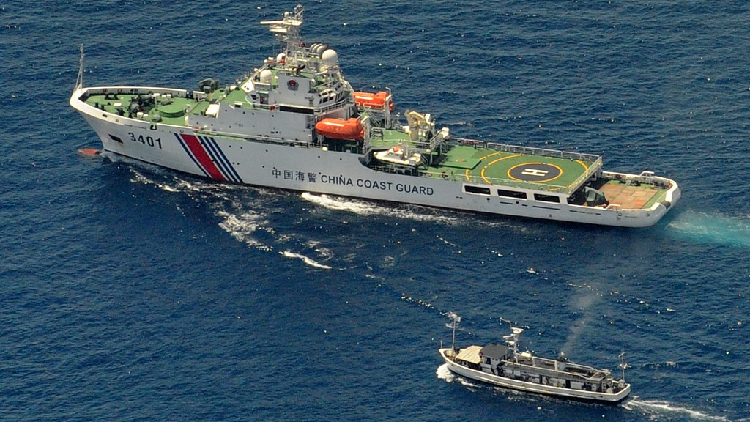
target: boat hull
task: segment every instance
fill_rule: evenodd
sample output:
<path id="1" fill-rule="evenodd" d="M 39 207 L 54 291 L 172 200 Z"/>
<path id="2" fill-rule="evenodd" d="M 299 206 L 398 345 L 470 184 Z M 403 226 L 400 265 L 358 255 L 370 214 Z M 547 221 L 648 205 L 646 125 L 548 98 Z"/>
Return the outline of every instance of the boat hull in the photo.
<path id="1" fill-rule="evenodd" d="M 253 139 L 234 135 L 195 130 L 191 127 L 149 123 L 145 121 L 109 113 L 91 106 L 80 100 L 84 89 L 78 89 L 71 98 L 70 103 L 84 118 L 98 135 L 106 151 L 179 171 L 220 181 L 291 190 L 412 204 L 476 212 L 580 223 L 626 227 L 643 227 L 653 225 L 665 215 L 668 209 L 662 203 L 644 210 L 620 210 L 527 200 L 518 200 L 496 196 L 467 194 L 462 181 L 380 172 L 364 165 L 362 155 L 351 152 L 337 152 L 309 146 L 305 143 L 282 143 L 267 139 Z M 679 189 L 675 189 L 670 202 L 675 202 L 679 197 Z"/>
<path id="2" fill-rule="evenodd" d="M 446 356 L 445 352 L 451 349 L 440 349 L 440 354 L 444 359 L 450 371 L 470 379 L 491 384 L 505 388 L 528 392 L 548 395 L 571 399 L 594 402 L 609 403 L 616 403 L 625 399 L 629 394 L 631 389 L 630 385 L 616 393 L 597 392 L 584 390 L 575 390 L 573 389 L 540 384 L 507 378 L 477 370 L 471 369 L 456 363 Z"/>

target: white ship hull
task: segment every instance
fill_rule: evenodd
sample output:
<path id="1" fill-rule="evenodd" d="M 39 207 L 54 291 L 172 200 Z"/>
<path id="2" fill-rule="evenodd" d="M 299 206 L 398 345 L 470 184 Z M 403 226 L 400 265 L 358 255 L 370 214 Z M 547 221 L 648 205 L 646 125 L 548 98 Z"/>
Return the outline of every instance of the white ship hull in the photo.
<path id="1" fill-rule="evenodd" d="M 106 151 L 187 173 L 223 181 L 275 188 L 421 205 L 459 210 L 571 222 L 626 227 L 642 227 L 654 225 L 668 210 L 661 202 L 649 209 L 633 210 L 621 210 L 560 203 L 555 203 L 466 194 L 462 182 L 449 180 L 380 172 L 367 167 L 361 161 L 363 157 L 357 153 L 335 152 L 308 146 L 301 142 L 296 146 L 289 144 L 223 135 L 217 132 L 197 131 L 190 127 L 153 124 L 137 119 L 105 112 L 89 105 L 79 99 L 84 89 L 79 89 L 71 96 L 70 105 L 78 110 L 99 136 Z M 679 188 L 668 193 L 667 203 L 675 203 L 679 198 Z"/>
<path id="2" fill-rule="evenodd" d="M 541 384 L 512 379 L 473 369 L 457 364 L 445 356 L 445 351 L 450 349 L 441 349 L 440 352 L 444 359 L 450 371 L 470 379 L 495 385 L 506 388 L 529 392 L 579 400 L 616 403 L 623 400 L 630 392 L 630 385 L 616 393 L 597 392 L 584 390 L 580 390 Z"/>

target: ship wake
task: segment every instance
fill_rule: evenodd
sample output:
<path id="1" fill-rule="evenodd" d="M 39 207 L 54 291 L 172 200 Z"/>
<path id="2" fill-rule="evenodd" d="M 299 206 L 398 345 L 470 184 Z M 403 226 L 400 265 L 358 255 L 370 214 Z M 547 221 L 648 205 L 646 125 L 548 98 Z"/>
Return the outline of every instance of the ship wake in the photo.
<path id="1" fill-rule="evenodd" d="M 332 269 L 332 267 L 318 262 L 306 256 L 301 254 L 288 251 L 284 251 L 280 253 L 286 257 L 290 258 L 299 259 L 308 265 L 316 268 L 325 269 Z"/>
<path id="2" fill-rule="evenodd" d="M 131 167 L 131 182 L 154 186 L 166 192 L 185 194 L 189 197 L 209 204 L 215 214 L 219 219 L 218 226 L 239 242 L 263 252 L 278 252 L 281 256 L 298 260 L 312 267 L 327 270 L 333 267 L 320 262 L 321 258 L 325 260 L 332 258 L 333 253 L 310 239 L 299 244 L 299 251 L 294 251 L 290 244 L 290 236 L 278 233 L 270 217 L 280 210 L 273 209 L 272 191 L 235 185 L 218 184 L 174 176 L 166 172 L 161 178 L 160 168 L 139 163 L 155 173 L 150 176 Z M 283 249 L 276 247 L 283 244 Z"/>
<path id="3" fill-rule="evenodd" d="M 706 413 L 694 410 L 664 401 L 648 400 L 641 400 L 635 398 L 624 403 L 623 407 L 628 410 L 644 412 L 651 420 L 656 420 L 669 419 L 674 416 L 686 416 L 693 420 L 702 421 L 723 421 L 728 422 L 731 420 L 723 416 L 710 415 Z"/>
<path id="4" fill-rule="evenodd" d="M 236 214 L 225 211 L 218 211 L 218 215 L 224 220 L 219 223 L 219 226 L 237 240 L 249 246 L 265 251 L 272 251 L 272 247 L 264 244 L 255 233 L 260 230 L 264 230 L 268 233 L 274 234 L 271 229 L 263 228 L 269 224 L 261 215 L 248 211 Z"/>
<path id="5" fill-rule="evenodd" d="M 307 201 L 330 210 L 350 212 L 362 216 L 382 215 L 387 216 L 418 221 L 456 223 L 458 218 L 445 212 L 437 213 L 431 209 L 414 205 L 406 206 L 400 206 L 396 205 L 388 206 L 383 206 L 373 202 L 328 195 L 322 195 L 305 192 L 301 194 L 301 198 Z"/>
<path id="6" fill-rule="evenodd" d="M 724 245 L 750 248 L 750 216 L 742 216 L 732 217 L 723 215 L 689 211 L 682 214 L 669 223 L 668 228 L 673 235 L 699 243 Z"/>

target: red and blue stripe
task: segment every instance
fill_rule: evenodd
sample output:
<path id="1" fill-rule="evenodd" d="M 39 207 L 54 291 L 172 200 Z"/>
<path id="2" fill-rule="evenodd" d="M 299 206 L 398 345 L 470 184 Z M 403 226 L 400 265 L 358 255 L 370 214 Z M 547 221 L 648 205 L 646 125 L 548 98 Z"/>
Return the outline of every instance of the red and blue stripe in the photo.
<path id="1" fill-rule="evenodd" d="M 216 180 L 240 183 L 242 182 L 241 178 L 223 152 L 214 138 L 205 136 L 198 136 L 190 134 L 175 134 L 182 147 L 199 169 L 203 172 L 205 176 Z"/>

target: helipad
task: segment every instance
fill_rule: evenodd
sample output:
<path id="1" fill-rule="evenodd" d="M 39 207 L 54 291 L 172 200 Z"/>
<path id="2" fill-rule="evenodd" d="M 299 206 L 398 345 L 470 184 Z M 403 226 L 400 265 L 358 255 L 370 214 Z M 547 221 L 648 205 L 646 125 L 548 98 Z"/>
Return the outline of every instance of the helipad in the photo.
<path id="1" fill-rule="evenodd" d="M 496 185 L 516 186 L 554 191 L 562 191 L 571 192 L 602 164 L 599 156 L 563 153 L 559 151 L 491 144 L 478 146 L 474 145 L 460 145 L 453 148 L 445 154 L 445 159 L 428 169 L 442 175 L 456 179 L 460 178 L 468 182 Z"/>

